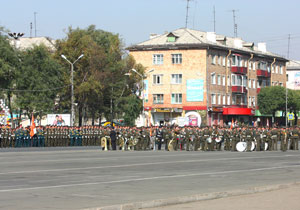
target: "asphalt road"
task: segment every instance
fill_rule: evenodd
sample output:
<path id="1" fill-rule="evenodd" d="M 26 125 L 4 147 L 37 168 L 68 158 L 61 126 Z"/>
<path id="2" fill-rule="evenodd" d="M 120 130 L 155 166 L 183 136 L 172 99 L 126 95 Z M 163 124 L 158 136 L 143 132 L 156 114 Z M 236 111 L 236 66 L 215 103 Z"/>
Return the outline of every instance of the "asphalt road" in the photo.
<path id="1" fill-rule="evenodd" d="M 300 181 L 300 151 L 276 152 L 249 152 L 245 153 L 229 152 L 198 152 L 132 151 L 102 151 L 98 148 L 81 148 L 67 149 L 63 148 L 37 149 L 0 149 L 0 209 L 79 209 L 150 200 L 182 196 L 247 188 L 251 187 L 296 182 Z"/>

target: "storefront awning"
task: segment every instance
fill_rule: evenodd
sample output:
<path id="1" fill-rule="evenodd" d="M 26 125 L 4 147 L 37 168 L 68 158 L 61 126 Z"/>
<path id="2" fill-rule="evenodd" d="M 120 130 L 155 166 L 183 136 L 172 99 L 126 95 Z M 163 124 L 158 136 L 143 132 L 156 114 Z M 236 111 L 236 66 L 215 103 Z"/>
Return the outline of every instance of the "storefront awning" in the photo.
<path id="1" fill-rule="evenodd" d="M 223 108 L 223 115 L 252 115 L 254 114 L 251 108 Z"/>

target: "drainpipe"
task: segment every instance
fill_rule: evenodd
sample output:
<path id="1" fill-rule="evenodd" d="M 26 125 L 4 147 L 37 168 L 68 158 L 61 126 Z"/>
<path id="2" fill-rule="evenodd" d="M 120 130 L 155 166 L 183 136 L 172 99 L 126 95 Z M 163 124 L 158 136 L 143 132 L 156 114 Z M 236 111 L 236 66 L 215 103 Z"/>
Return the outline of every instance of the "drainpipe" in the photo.
<path id="1" fill-rule="evenodd" d="M 229 50 L 228 55 L 226 57 L 226 96 L 227 98 L 228 90 L 228 83 L 227 85 L 228 81 L 228 67 L 229 63 L 228 65 L 228 59 L 231 54 L 231 50 Z M 230 80 L 231 82 L 231 77 Z"/>
<path id="2" fill-rule="evenodd" d="M 271 70 L 270 68 L 271 72 L 270 70 L 271 77 L 270 82 L 270 86 L 272 86 L 272 68 L 275 62 L 276 62 L 276 58 L 274 58 L 273 62 L 271 64 Z"/>
<path id="3" fill-rule="evenodd" d="M 250 71 L 249 70 L 250 62 L 253 58 L 253 54 L 251 52 L 251 55 L 249 59 L 248 58 L 247 72 L 248 83 L 249 85 Z M 247 101 L 249 100 L 249 96 L 250 94 L 248 89 L 247 94 Z M 247 102 L 247 107 L 249 108 L 249 102 Z"/>

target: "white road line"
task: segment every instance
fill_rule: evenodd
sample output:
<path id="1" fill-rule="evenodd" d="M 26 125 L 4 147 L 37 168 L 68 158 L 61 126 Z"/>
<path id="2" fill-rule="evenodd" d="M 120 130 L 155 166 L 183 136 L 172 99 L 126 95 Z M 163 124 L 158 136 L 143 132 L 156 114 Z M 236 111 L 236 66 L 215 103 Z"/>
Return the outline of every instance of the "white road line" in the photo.
<path id="1" fill-rule="evenodd" d="M 138 181 L 142 181 L 153 180 L 161 179 L 180 178 L 184 177 L 201 176 L 213 175 L 224 174 L 238 173 L 247 172 L 253 172 L 262 171 L 273 170 L 291 168 L 295 168 L 300 167 L 300 165 L 295 165 L 297 166 L 285 166 L 279 167 L 259 168 L 243 170 L 234 170 L 230 171 L 212 172 L 200 173 L 190 174 L 186 174 L 167 176 L 148 177 L 144 178 L 130 179 L 119 180 L 103 182 L 96 182 L 84 183 L 72 184 L 58 185 L 48 186 L 36 187 L 24 188 L 6 189 L 0 190 L 0 193 L 11 192 L 22 191 L 39 190 L 44 189 L 48 189 L 63 188 L 70 187 L 87 186 L 92 185 L 111 184 L 122 183 Z"/>
<path id="2" fill-rule="evenodd" d="M 198 154 L 205 154 L 203 153 L 189 153 L 183 154 L 182 152 L 179 156 L 177 152 L 177 154 L 163 155 L 155 155 L 133 156 L 121 156 L 115 157 L 117 156 L 105 157 L 92 157 L 74 158 L 66 158 L 51 160 L 37 160 L 9 161 L 3 162 L 5 161 L 0 162 L 0 165 L 4 165 L 7 164 L 12 165 L 10 164 L 27 163 L 34 163 L 53 162 L 68 162 L 73 161 L 88 160 L 86 161 L 93 160 L 108 160 L 106 159 L 113 160 L 120 160 L 120 158 L 149 158 L 154 157 L 152 158 L 167 157 L 176 157 L 181 156 L 179 157 L 186 156 L 202 156 Z M 218 155 L 222 155 L 225 153 L 214 153 L 214 156 Z"/>
<path id="3" fill-rule="evenodd" d="M 97 169 L 116 168 L 133 167 L 138 166 L 159 165 L 167 164 L 184 163 L 202 162 L 217 161 L 238 160 L 258 159 L 271 158 L 282 158 L 286 157 L 281 155 L 279 156 L 275 156 L 255 157 L 245 157 L 229 158 L 209 159 L 186 160 L 178 161 L 172 161 L 158 162 L 144 163 L 128 164 L 103 166 L 88 167 L 74 168 L 53 169 L 40 170 L 28 171 L 18 171 L 4 172 L 0 173 L 0 175 L 17 174 L 35 173 L 56 172 L 67 171 L 88 170 Z M 294 155 L 295 157 L 299 157 L 299 155 Z"/>

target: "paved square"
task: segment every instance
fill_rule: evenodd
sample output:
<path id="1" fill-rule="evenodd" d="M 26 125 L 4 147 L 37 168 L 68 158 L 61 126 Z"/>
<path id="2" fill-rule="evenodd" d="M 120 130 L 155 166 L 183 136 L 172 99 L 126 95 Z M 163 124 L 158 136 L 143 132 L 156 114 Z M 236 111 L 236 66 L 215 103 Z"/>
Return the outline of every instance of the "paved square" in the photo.
<path id="1" fill-rule="evenodd" d="M 138 151 L 101 151 L 98 147 L 83 148 L 78 148 L 4 149 L 0 150 L 0 209 L 79 209 L 150 200 L 214 192 L 250 188 L 248 187 L 300 182 L 300 151 L 276 152 L 251 152 L 247 153 L 227 152 L 194 152 Z"/>

